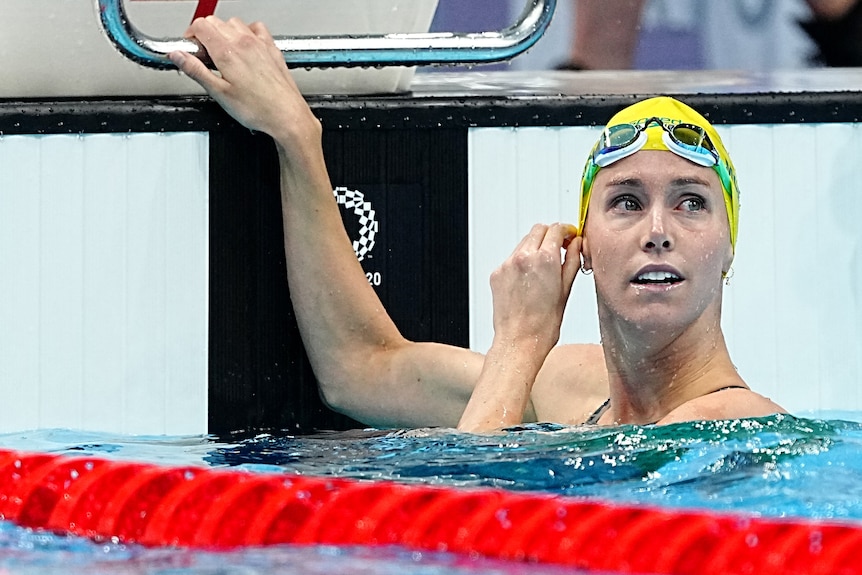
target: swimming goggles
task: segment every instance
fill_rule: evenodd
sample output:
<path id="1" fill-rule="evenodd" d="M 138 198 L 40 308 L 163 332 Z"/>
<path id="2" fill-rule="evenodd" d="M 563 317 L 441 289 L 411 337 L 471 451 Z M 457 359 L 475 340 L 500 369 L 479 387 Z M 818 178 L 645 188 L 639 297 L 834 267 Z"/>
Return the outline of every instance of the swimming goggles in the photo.
<path id="1" fill-rule="evenodd" d="M 656 117 L 652 117 L 635 123 L 623 123 L 605 128 L 589 156 L 582 183 L 582 203 L 588 203 L 595 178 L 599 170 L 639 151 L 646 145 L 649 138 L 646 132 L 654 123 L 663 129 L 662 140 L 668 150 L 700 166 L 713 168 L 717 174 L 727 198 L 729 215 L 732 207 L 732 190 L 735 189 L 728 164 L 721 157 L 705 129 L 699 126 Z M 587 209 L 582 209 L 580 226 L 583 227 Z"/>
<path id="2" fill-rule="evenodd" d="M 662 128 L 662 139 L 667 149 L 700 166 L 709 167 L 716 166 L 720 161 L 720 156 L 705 130 L 695 124 L 667 122 L 657 116 L 632 124 L 618 124 L 604 129 L 592 154 L 592 160 L 600 168 L 605 167 L 642 149 L 648 140 L 646 130 L 654 124 Z"/>

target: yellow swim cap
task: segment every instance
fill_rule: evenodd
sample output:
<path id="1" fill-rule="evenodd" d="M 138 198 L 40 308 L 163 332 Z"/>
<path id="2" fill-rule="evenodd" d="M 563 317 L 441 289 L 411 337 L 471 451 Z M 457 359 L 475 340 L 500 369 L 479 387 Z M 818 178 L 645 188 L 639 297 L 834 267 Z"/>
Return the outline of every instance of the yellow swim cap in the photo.
<path id="1" fill-rule="evenodd" d="M 611 118 L 589 156 L 581 182 L 581 200 L 579 214 L 579 231 L 583 232 L 592 189 L 596 175 L 601 168 L 642 149 L 670 151 L 700 165 L 712 167 L 718 175 L 723 189 L 730 230 L 730 241 L 735 251 L 738 225 L 739 194 L 735 171 L 729 155 L 714 127 L 698 112 L 678 100 L 668 97 L 655 97 L 634 104 L 622 110 Z"/>

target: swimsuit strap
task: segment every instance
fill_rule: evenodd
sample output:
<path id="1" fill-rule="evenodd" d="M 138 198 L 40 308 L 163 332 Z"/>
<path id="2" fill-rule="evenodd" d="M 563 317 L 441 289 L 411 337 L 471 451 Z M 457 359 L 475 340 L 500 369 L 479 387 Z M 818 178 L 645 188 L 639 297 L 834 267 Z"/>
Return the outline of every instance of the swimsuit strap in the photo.
<path id="1" fill-rule="evenodd" d="M 610 405 L 610 398 L 608 398 L 592 413 L 585 423 L 587 425 L 593 425 L 597 424 L 602 415 L 607 411 Z"/>
<path id="2" fill-rule="evenodd" d="M 592 413 L 586 421 L 584 425 L 596 425 L 601 417 L 610 407 L 610 398 L 608 398 Z M 747 387 L 740 385 L 730 385 L 714 390 L 704 395 L 707 395 L 729 389 L 748 389 Z"/>
<path id="3" fill-rule="evenodd" d="M 729 385 L 712 391 L 704 395 L 707 395 L 725 390 L 730 389 L 750 389 L 745 386 L 739 385 Z"/>

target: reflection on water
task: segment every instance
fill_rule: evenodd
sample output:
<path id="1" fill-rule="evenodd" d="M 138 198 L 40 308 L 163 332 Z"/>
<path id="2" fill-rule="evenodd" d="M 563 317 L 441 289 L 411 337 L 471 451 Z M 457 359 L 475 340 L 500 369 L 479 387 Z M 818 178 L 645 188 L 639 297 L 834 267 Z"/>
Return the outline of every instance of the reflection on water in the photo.
<path id="1" fill-rule="evenodd" d="M 862 424 L 838 419 L 811 419 L 777 416 L 752 420 L 690 423 L 658 427 L 579 428 L 548 425 L 527 426 L 492 435 L 467 435 L 448 430 L 366 430 L 305 436 L 265 435 L 227 442 L 213 437 L 134 437 L 52 430 L 0 436 L 0 445 L 8 448 L 140 460 L 172 465 L 195 464 L 277 473 L 339 476 L 461 486 L 489 486 L 514 490 L 528 490 L 664 506 L 737 511 L 761 515 L 824 518 L 862 522 Z M 80 564 L 81 571 L 106 570 L 112 573 L 309 573 L 341 571 L 368 573 L 498 573 L 523 572 L 524 567 L 441 554 L 414 553 L 400 549 L 286 547 L 221 554 L 171 550 L 151 550 L 36 533 L 0 524 L 0 566 L 14 567 L 15 572 L 65 571 Z M 553 568 L 535 567 L 534 573 L 557 573 Z"/>

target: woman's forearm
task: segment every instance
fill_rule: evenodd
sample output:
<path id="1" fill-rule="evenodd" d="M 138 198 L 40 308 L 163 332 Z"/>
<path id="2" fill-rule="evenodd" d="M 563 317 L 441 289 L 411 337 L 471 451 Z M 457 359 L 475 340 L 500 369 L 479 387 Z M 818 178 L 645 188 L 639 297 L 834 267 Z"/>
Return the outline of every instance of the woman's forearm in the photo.
<path id="1" fill-rule="evenodd" d="M 550 349 L 540 346 L 538 337 L 521 341 L 496 339 L 486 355 L 484 365 L 469 402 L 458 424 L 458 429 L 463 431 L 478 432 L 492 431 L 523 423 L 534 382 Z"/>
<path id="2" fill-rule="evenodd" d="M 294 136 L 303 139 L 302 143 L 278 141 L 281 166 L 281 184 L 284 243 L 290 294 L 302 336 L 315 373 L 322 384 L 352 378 L 361 379 L 375 353 L 396 347 L 405 343 L 364 274 L 345 230 L 326 170 L 318 135 L 313 132 L 309 135 Z"/>

